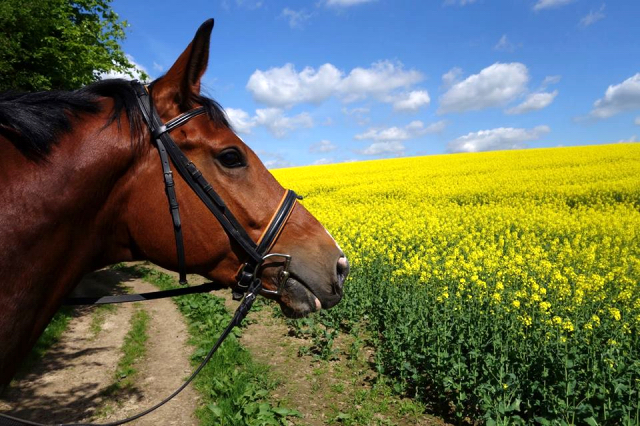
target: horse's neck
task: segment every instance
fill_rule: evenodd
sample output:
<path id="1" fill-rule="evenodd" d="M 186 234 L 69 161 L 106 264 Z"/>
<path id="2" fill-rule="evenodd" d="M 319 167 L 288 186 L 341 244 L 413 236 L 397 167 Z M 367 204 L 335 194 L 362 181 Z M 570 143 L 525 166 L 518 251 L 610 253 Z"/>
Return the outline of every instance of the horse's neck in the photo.
<path id="1" fill-rule="evenodd" d="M 25 159 L 21 154 L 0 137 L 0 147 L 5 152 L 0 165 L 0 233 L 0 348 L 0 370 L 12 371 L 12 361 L 2 357 L 19 355 L 27 350 L 22 343 L 27 339 L 29 347 L 40 334 L 65 296 L 88 271 L 98 267 L 103 260 L 102 253 L 119 231 L 114 224 L 117 210 L 118 185 L 124 179 L 132 163 L 133 155 L 127 135 L 119 134 L 116 124 L 102 130 L 105 122 L 96 120 L 76 126 L 77 130 L 63 136 L 43 162 L 36 163 Z M 0 383 L 6 378 L 0 372 Z"/>
<path id="2" fill-rule="evenodd" d="M 94 262 L 110 236 L 106 234 L 116 212 L 113 198 L 114 191 L 129 169 L 133 155 L 128 138 L 118 133 L 115 125 L 102 131 L 103 121 L 92 126 L 84 126 L 84 132 L 78 131 L 65 135 L 43 162 L 35 163 L 16 156 L 0 166 L 5 176 L 0 177 L 2 198 L 5 202 L 0 205 L 0 218 L 5 225 L 0 230 L 0 243 L 3 255 L 10 254 L 11 266 L 17 263 L 28 264 L 32 276 L 41 276 L 48 282 L 55 280 L 54 271 L 62 269 L 81 269 L 78 265 Z M 19 268 L 0 269 L 2 275 L 24 274 Z"/>

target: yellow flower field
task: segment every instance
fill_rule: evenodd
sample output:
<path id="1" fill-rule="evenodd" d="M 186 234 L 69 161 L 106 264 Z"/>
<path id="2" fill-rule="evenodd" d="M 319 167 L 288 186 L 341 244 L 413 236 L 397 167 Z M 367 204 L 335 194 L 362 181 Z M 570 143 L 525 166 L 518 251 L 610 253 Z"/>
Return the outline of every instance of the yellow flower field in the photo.
<path id="1" fill-rule="evenodd" d="M 354 270 L 344 302 L 324 317 L 352 324 L 363 318 L 374 333 L 380 366 L 408 392 L 420 398 L 454 406 L 456 414 L 501 424 L 537 421 L 542 424 L 639 424 L 640 400 L 640 143 L 596 146 L 433 156 L 274 170 L 279 182 L 305 196 L 304 205 L 330 230 L 348 256 Z"/>

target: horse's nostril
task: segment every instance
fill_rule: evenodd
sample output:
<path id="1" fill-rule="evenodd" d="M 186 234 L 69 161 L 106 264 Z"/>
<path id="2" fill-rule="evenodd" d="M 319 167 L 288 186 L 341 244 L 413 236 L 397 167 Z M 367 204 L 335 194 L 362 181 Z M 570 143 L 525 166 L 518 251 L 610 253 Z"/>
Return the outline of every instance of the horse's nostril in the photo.
<path id="1" fill-rule="evenodd" d="M 336 289 L 340 292 L 342 291 L 344 282 L 349 273 L 350 268 L 347 260 L 345 256 L 341 256 L 338 260 L 337 265 L 337 276 Z"/>

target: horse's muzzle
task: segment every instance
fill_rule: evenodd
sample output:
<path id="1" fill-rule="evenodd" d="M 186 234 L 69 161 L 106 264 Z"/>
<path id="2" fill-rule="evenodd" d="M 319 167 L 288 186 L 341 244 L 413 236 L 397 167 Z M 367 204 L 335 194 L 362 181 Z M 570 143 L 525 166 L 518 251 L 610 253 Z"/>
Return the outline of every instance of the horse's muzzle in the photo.
<path id="1" fill-rule="evenodd" d="M 334 293 L 342 297 L 343 293 L 344 283 L 350 271 L 350 267 L 347 258 L 343 255 L 338 259 L 336 271 L 337 273 L 337 279 L 334 285 Z"/>

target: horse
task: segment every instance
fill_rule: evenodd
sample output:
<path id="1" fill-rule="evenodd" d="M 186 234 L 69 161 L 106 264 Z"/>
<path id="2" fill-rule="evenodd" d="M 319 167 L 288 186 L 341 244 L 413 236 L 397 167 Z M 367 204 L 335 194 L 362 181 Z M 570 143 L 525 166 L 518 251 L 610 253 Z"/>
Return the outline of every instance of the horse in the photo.
<path id="1" fill-rule="evenodd" d="M 102 80 L 74 91 L 0 94 L 0 315 L 0 389 L 8 384 L 21 362 L 63 302 L 85 274 L 119 262 L 146 260 L 170 270 L 200 275 L 227 288 L 234 288 L 239 268 L 247 264 L 249 253 L 209 209 L 183 177 L 163 186 L 164 163 L 159 160 L 156 146 L 134 86 L 128 80 Z M 201 93 L 201 81 L 209 62 L 210 37 L 214 24 L 212 18 L 201 25 L 192 40 L 166 74 L 144 87 L 161 122 L 185 118 L 170 133 L 178 148 L 194 163 L 225 205 L 219 208 L 229 212 L 248 239 L 259 242 L 289 194 L 275 179 L 252 150 L 236 135 L 221 106 Z M 341 300 L 349 264 L 339 245 L 303 205 L 293 201 L 272 242 L 269 253 L 287 253 L 286 260 L 268 254 L 254 267 L 262 282 L 264 295 L 277 301 L 286 317 L 301 317 L 318 310 L 331 308 Z M 178 196 L 180 219 L 177 225 L 168 209 L 174 206 L 167 194 L 171 189 Z M 185 244 L 182 258 L 174 231 L 179 226 Z"/>

